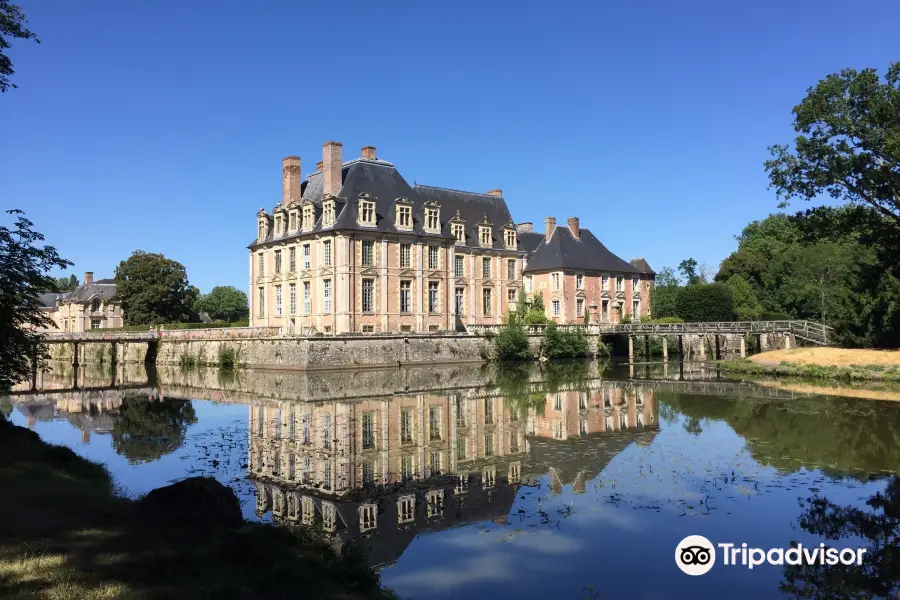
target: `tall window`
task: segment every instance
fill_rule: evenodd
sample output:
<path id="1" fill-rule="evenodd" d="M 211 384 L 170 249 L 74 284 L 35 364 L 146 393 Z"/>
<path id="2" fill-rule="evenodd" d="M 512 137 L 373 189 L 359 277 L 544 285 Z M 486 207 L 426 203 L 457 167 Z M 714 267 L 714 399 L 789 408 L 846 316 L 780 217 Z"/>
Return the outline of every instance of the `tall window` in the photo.
<path id="1" fill-rule="evenodd" d="M 532 277 L 529 275 L 524 278 L 524 285 L 526 293 L 531 293 L 533 289 L 533 286 Z"/>
<path id="2" fill-rule="evenodd" d="M 297 216 L 296 212 L 292 211 L 291 212 L 289 216 L 290 227 L 289 227 L 291 231 L 295 231 L 297 228 Z"/>
<path id="3" fill-rule="evenodd" d="M 258 315 L 260 318 L 265 317 L 265 291 L 263 287 L 258 288 Z"/>
<path id="4" fill-rule="evenodd" d="M 484 437 L 485 447 L 485 456 L 493 456 L 494 452 L 494 439 L 493 432 L 489 433 L 485 433 L 485 439 Z"/>
<path id="5" fill-rule="evenodd" d="M 296 286 L 293 282 L 289 286 L 289 310 L 290 314 L 296 314 Z"/>
<path id="6" fill-rule="evenodd" d="M 323 312 L 327 314 L 331 314 L 331 281 L 331 279 L 323 280 Z"/>
<path id="7" fill-rule="evenodd" d="M 429 409 L 429 438 L 432 440 L 441 440 L 441 412 L 440 407 L 432 406 Z"/>
<path id="8" fill-rule="evenodd" d="M 308 315 L 311 311 L 311 283 L 307 281 L 303 283 L 303 312 Z"/>
<path id="9" fill-rule="evenodd" d="M 330 450 L 332 445 L 331 418 L 331 414 L 325 414 L 322 418 L 323 423 L 322 427 L 323 437 L 323 447 Z"/>
<path id="10" fill-rule="evenodd" d="M 281 285 L 275 285 L 275 311 L 276 315 L 282 315 L 282 306 Z"/>
<path id="11" fill-rule="evenodd" d="M 616 279 L 616 291 L 624 291 L 624 278 L 621 276 L 617 276 Z"/>
<path id="12" fill-rule="evenodd" d="M 410 206 L 398 205 L 397 210 L 397 223 L 398 227 L 409 228 L 412 226 L 411 208 Z"/>
<path id="13" fill-rule="evenodd" d="M 491 246 L 492 242 L 491 229 L 487 226 L 479 226 L 479 241 L 482 246 Z"/>
<path id="14" fill-rule="evenodd" d="M 373 266 L 374 246 L 374 241 L 370 240 L 362 240 L 362 266 Z"/>
<path id="15" fill-rule="evenodd" d="M 400 313 L 406 313 L 411 312 L 411 281 L 400 281 Z"/>
<path id="16" fill-rule="evenodd" d="M 406 268 L 410 267 L 411 263 L 411 244 L 400 244 L 400 268 Z"/>
<path id="17" fill-rule="evenodd" d="M 426 222 L 425 226 L 427 230 L 432 231 L 439 231 L 439 225 L 438 208 L 425 208 L 425 218 Z"/>
<path id="18" fill-rule="evenodd" d="M 263 253 L 258 253 L 257 257 L 258 271 L 258 277 L 264 277 L 265 273 L 265 262 Z"/>
<path id="19" fill-rule="evenodd" d="M 360 223 L 366 225 L 375 225 L 375 203 L 372 201 L 360 200 Z"/>
<path id="20" fill-rule="evenodd" d="M 633 277 L 632 280 L 632 286 L 633 292 L 638 292 L 639 290 L 639 281 L 640 283 L 639 277 Z"/>
<path id="21" fill-rule="evenodd" d="M 308 271 L 311 267 L 311 244 L 303 244 L 303 269 Z"/>
<path id="22" fill-rule="evenodd" d="M 464 302 L 465 292 L 464 288 L 455 288 L 455 311 L 457 315 L 462 315 L 464 311 Z"/>
<path id="23" fill-rule="evenodd" d="M 508 289 L 508 303 L 511 304 L 515 302 L 516 302 L 516 296 L 517 298 L 516 290 L 514 289 Z"/>
<path id="24" fill-rule="evenodd" d="M 552 312 L 553 316 L 559 316 L 560 312 L 560 301 L 558 300 L 553 300 L 552 303 Z"/>
<path id="25" fill-rule="evenodd" d="M 576 289 L 583 289 L 584 287 L 584 278 L 583 274 L 578 273 L 580 274 L 576 274 Z"/>
<path id="26" fill-rule="evenodd" d="M 322 244 L 323 260 L 323 266 L 331 266 L 332 263 L 331 240 L 323 240 Z"/>
<path id="27" fill-rule="evenodd" d="M 266 235 L 266 222 L 261 220 L 259 223 L 258 238 L 260 239 L 264 239 Z"/>
<path id="28" fill-rule="evenodd" d="M 457 254 L 454 258 L 454 277 L 464 277 L 464 257 Z"/>
<path id="29" fill-rule="evenodd" d="M 482 277 L 485 279 L 489 279 L 491 276 L 491 259 L 488 257 L 483 257 L 482 262 Z"/>
<path id="30" fill-rule="evenodd" d="M 281 235 L 282 219 L 280 216 L 276 216 L 275 219 L 275 235 Z"/>
<path id="31" fill-rule="evenodd" d="M 483 289 L 483 316 L 490 316 L 492 312 L 492 298 L 491 289 Z"/>
<path id="32" fill-rule="evenodd" d="M 302 218 L 302 227 L 304 231 L 308 231 L 313 228 L 314 216 L 314 207 L 311 205 L 305 205 L 302 210 L 303 217 Z"/>
<path id="33" fill-rule="evenodd" d="M 602 289 L 605 290 L 609 290 L 609 276 L 603 274 L 602 279 Z"/>
<path id="34" fill-rule="evenodd" d="M 515 259 L 508 259 L 507 264 L 507 280 L 516 280 L 516 263 Z"/>
<path id="35" fill-rule="evenodd" d="M 412 414 L 411 409 L 401 409 L 400 429 L 401 443 L 407 443 L 412 441 Z"/>
<path id="36" fill-rule="evenodd" d="M 329 226 L 333 225 L 334 221 L 335 212 L 334 211 L 334 201 L 327 201 L 323 203 L 323 226 Z"/>
<path id="37" fill-rule="evenodd" d="M 493 403 L 491 399 L 487 398 L 484 402 L 484 412 L 485 418 L 484 420 L 485 424 L 492 424 L 494 421 Z"/>
<path id="38" fill-rule="evenodd" d="M 510 249 L 516 248 L 516 232 L 513 230 L 506 230 L 505 235 L 506 247 Z"/>
<path id="39" fill-rule="evenodd" d="M 454 223 L 452 226 L 452 235 L 456 238 L 457 242 L 464 243 L 465 241 L 465 228 L 464 224 L 460 223 Z"/>
<path id="40" fill-rule="evenodd" d="M 370 411 L 367 411 L 362 413 L 362 441 L 363 449 L 369 449 L 374 448 L 374 441 L 375 437 L 374 426 L 374 412 Z"/>
<path id="41" fill-rule="evenodd" d="M 552 290 L 560 290 L 560 273 L 551 273 L 551 284 Z"/>
<path id="42" fill-rule="evenodd" d="M 439 292 L 439 282 L 431 281 L 428 284 L 428 305 L 430 313 L 436 313 L 440 312 L 439 299 L 438 290 Z"/>
<path id="43" fill-rule="evenodd" d="M 92 312 L 96 312 L 100 310 L 100 305 L 101 303 L 99 299 L 96 298 L 92 300 L 91 306 L 91 310 Z"/>
<path id="44" fill-rule="evenodd" d="M 576 301 L 576 313 L 578 317 L 583 317 L 584 313 L 584 299 L 580 298 L 579 297 Z"/>
<path id="45" fill-rule="evenodd" d="M 639 300 L 633 300 L 633 311 L 632 313 L 634 317 L 639 317 L 640 315 L 640 304 Z"/>
<path id="46" fill-rule="evenodd" d="M 362 312 L 374 312 L 374 279 L 362 279 Z"/>
<path id="47" fill-rule="evenodd" d="M 434 246 L 428 246 L 428 268 L 432 270 L 438 269 L 438 247 Z"/>
<path id="48" fill-rule="evenodd" d="M 275 274 L 281 274 L 281 250 L 274 250 L 275 264 Z"/>

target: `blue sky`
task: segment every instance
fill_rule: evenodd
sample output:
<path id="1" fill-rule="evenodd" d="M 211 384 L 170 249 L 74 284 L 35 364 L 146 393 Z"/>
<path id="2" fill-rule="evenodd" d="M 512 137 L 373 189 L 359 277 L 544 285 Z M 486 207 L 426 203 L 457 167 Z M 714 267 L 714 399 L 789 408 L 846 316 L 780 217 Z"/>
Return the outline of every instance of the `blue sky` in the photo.
<path id="1" fill-rule="evenodd" d="M 792 140 L 791 109 L 821 77 L 845 67 L 885 69 L 890 60 L 900 60 L 900 3 L 896 0 L 759 0 L 751 2 L 649 0 L 586 2 L 319 2 L 202 0 L 112 1 L 17 0 L 43 43 L 15 42 L 11 52 L 19 88 L 0 96 L 5 141 L 0 147 L 3 208 L 22 208 L 80 274 L 87 269 L 104 278 L 135 249 L 162 253 L 185 264 L 191 282 L 207 293 L 214 285 L 248 286 L 247 245 L 255 234 L 257 208 L 271 209 L 280 198 L 282 156 L 300 154 L 304 176 L 313 170 L 326 140 L 343 141 L 345 160 L 370 143 L 410 181 L 474 191 L 502 188 L 514 218 L 542 227 L 544 216 L 577 217 L 623 259 L 644 256 L 656 270 L 691 256 L 714 268 L 735 246 L 734 237 L 746 223 L 778 209 L 762 166 L 768 145 Z"/>

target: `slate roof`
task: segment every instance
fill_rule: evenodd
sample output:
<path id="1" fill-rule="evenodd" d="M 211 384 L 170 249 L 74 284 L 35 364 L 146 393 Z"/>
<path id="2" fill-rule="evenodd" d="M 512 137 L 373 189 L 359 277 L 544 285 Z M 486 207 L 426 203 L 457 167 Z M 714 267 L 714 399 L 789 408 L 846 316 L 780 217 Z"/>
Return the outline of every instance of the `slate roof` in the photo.
<path id="1" fill-rule="evenodd" d="M 382 233 L 405 233 L 438 239 L 452 239 L 450 222 L 458 212 L 466 222 L 466 244 L 478 246 L 477 226 L 485 216 L 492 222 L 494 249 L 504 249 L 503 228 L 513 221 L 503 198 L 481 194 L 420 185 L 411 187 L 393 165 L 387 161 L 359 158 L 342 164 L 342 187 L 335 200 L 335 224 L 330 227 L 322 227 L 322 210 L 324 175 L 321 171 L 308 176 L 301 188 L 301 202 L 310 201 L 315 207 L 315 223 L 312 230 L 275 236 L 272 230 L 264 242 L 295 239 L 330 230 L 376 231 Z M 369 227 L 358 224 L 357 219 L 359 195 L 365 193 L 376 197 L 376 226 Z M 403 197 L 412 203 L 413 229 L 396 229 L 396 199 Z M 441 233 L 426 232 L 424 228 L 425 202 L 435 201 L 440 204 Z M 249 245 L 250 249 L 260 244 L 257 239 Z"/>
<path id="2" fill-rule="evenodd" d="M 535 251 L 545 237 L 543 233 L 527 232 L 522 232 L 518 234 L 518 239 L 520 248 L 530 253 Z"/>
<path id="3" fill-rule="evenodd" d="M 641 257 L 638 258 L 635 258 L 630 261 L 630 265 L 631 264 L 644 273 L 652 275 L 656 274 L 645 259 Z"/>
<path id="4" fill-rule="evenodd" d="M 580 229 L 578 240 L 574 237 L 568 227 L 556 226 L 549 242 L 542 238 L 539 244 L 529 255 L 524 273 L 555 269 L 574 269 L 590 271 L 605 271 L 619 273 L 642 273 L 639 269 L 612 253 L 587 229 Z"/>
<path id="5" fill-rule="evenodd" d="M 63 295 L 57 293 L 51 292 L 39 294 L 39 300 L 43 308 L 55 308 L 57 298 L 63 296 Z"/>
<path id="6" fill-rule="evenodd" d="M 106 301 L 116 300 L 116 285 L 114 279 L 103 279 L 95 281 L 91 284 L 87 285 L 81 285 L 65 296 L 65 300 L 69 302 L 87 302 L 96 296 Z"/>

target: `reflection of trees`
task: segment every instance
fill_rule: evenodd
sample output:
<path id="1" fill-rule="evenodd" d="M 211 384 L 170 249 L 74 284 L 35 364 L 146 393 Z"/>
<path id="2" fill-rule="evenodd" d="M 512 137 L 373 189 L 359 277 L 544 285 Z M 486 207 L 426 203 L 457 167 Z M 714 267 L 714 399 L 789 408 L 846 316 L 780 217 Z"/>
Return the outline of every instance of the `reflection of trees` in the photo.
<path id="1" fill-rule="evenodd" d="M 112 430 L 114 448 L 118 453 L 126 456 L 131 463 L 146 462 L 153 461 L 179 448 L 183 443 L 187 426 L 196 423 L 197 419 L 191 401 L 177 400 L 169 400 L 159 401 L 142 398 L 130 398 L 126 397 L 119 408 Z"/>
<path id="2" fill-rule="evenodd" d="M 830 540 L 847 540 L 842 546 L 857 547 L 856 540 L 847 538 L 861 538 L 867 549 L 861 566 L 839 564 L 834 566 L 816 565 L 785 566 L 785 578 L 780 587 L 782 591 L 798 598 L 860 599 L 877 597 L 896 598 L 900 593 L 900 477 L 892 475 L 884 493 L 879 492 L 867 500 L 868 510 L 835 504 L 825 498 L 814 497 L 805 501 L 805 510 L 799 519 L 803 530 Z"/>
<path id="3" fill-rule="evenodd" d="M 583 361 L 574 361 L 570 362 L 551 362 L 540 366 L 529 363 L 499 363 L 490 384 L 497 387 L 509 407 L 521 415 L 527 414 L 529 408 L 535 408 L 540 416 L 544 414 L 547 394 L 556 393 L 565 387 L 576 390 L 588 388 L 588 380 L 591 375 L 591 363 Z"/>
<path id="4" fill-rule="evenodd" d="M 757 462 L 790 472 L 804 466 L 839 475 L 863 472 L 882 472 L 896 468 L 897 449 L 900 445 L 900 420 L 896 411 L 876 402 L 864 402 L 854 399 L 819 397 L 777 401 L 745 398 L 724 400 L 717 397 L 659 393 L 660 405 L 667 405 L 691 420 L 704 418 L 724 421 L 746 440 L 749 450 Z"/>

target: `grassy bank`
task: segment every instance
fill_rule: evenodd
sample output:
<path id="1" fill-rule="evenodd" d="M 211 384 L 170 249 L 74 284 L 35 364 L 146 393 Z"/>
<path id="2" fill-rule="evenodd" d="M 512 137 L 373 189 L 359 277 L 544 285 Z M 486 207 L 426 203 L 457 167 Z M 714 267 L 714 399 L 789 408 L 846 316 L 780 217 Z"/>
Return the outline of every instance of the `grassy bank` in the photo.
<path id="1" fill-rule="evenodd" d="M 819 347 L 815 348 L 798 348 L 765 352 L 746 360 L 720 361 L 720 365 L 729 372 L 749 375 L 787 377 L 821 380 L 864 381 L 871 380 L 900 381 L 900 352 L 891 350 L 867 350 Z"/>
<path id="2" fill-rule="evenodd" d="M 0 597 L 13 599 L 40 598 L 57 599 L 146 598 L 386 598 L 394 596 L 380 588 L 378 574 L 369 568 L 360 552 L 352 548 L 338 556 L 323 537 L 310 528 L 291 528 L 243 522 L 239 502 L 231 491 L 212 480 L 198 479 L 153 491 L 140 501 L 119 496 L 106 469 L 75 455 L 71 450 L 42 442 L 32 431 L 12 425 L 0 416 Z"/>

